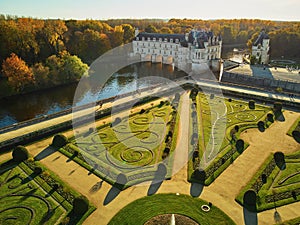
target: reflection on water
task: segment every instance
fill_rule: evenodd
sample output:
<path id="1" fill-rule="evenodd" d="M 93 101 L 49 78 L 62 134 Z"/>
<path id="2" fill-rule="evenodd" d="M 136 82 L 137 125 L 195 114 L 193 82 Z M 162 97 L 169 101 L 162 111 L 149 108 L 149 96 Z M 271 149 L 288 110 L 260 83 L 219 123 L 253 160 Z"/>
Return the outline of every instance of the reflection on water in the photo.
<path id="1" fill-rule="evenodd" d="M 98 100 L 111 97 L 120 94 L 137 90 L 137 89 L 147 87 L 149 84 L 145 81 L 139 81 L 136 79 L 151 76 L 158 76 L 170 79 L 175 79 L 184 76 L 184 72 L 175 70 L 173 69 L 172 65 L 164 65 L 160 63 L 153 64 L 150 62 L 144 62 L 128 66 L 115 73 L 106 83 L 102 90 L 100 92 L 98 87 L 93 87 L 92 81 L 88 79 L 81 82 L 81 85 L 85 87 L 80 89 L 82 92 L 78 94 L 78 99 L 73 99 L 78 84 L 73 84 L 65 86 L 28 94 L 20 96 L 16 96 L 0 100 L 0 127 L 8 126 L 15 123 L 44 115 L 58 112 L 72 107 L 73 101 L 77 102 L 77 105 L 81 105 Z"/>

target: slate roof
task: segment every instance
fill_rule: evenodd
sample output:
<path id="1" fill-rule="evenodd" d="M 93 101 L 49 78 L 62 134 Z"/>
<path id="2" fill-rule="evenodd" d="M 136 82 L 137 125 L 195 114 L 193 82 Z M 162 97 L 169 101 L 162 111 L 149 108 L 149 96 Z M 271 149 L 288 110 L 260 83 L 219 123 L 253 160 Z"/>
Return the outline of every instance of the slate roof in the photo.
<path id="1" fill-rule="evenodd" d="M 213 34 L 210 30 L 209 32 L 203 31 L 194 30 L 190 32 L 188 36 L 188 41 L 186 40 L 185 35 L 186 34 L 166 34 L 152 33 L 142 32 L 137 35 L 137 36 L 139 39 L 140 40 L 144 37 L 146 41 L 149 37 L 152 41 L 155 37 L 157 41 L 158 40 L 161 38 L 163 42 L 166 38 L 168 42 L 170 42 L 170 38 L 171 40 L 172 38 L 174 43 L 176 39 L 178 39 L 181 45 L 185 47 L 189 46 L 188 45 L 188 43 L 190 43 L 194 45 L 195 41 L 198 43 L 199 48 L 205 48 L 204 46 L 204 42 L 208 42 L 209 38 L 213 38 L 214 35 Z M 218 40 L 221 40 L 221 38 L 219 35 Z"/>
<path id="2" fill-rule="evenodd" d="M 263 40 L 265 39 L 269 39 L 269 37 L 267 33 L 263 30 L 262 30 L 259 35 L 257 39 L 254 43 L 254 46 L 258 46 L 259 44 L 262 45 L 263 44 Z"/>

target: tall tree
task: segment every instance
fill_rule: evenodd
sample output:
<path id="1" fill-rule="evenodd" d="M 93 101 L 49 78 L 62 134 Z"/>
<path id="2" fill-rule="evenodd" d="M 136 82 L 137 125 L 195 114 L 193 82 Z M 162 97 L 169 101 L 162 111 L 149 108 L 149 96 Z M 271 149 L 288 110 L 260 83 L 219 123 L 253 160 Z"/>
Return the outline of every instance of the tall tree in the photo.
<path id="1" fill-rule="evenodd" d="M 21 58 L 19 58 L 16 54 L 12 53 L 10 57 L 9 57 L 3 62 L 2 67 L 2 71 L 4 76 L 7 77 L 8 83 L 13 87 L 16 92 L 20 92 L 21 91 L 27 86 L 34 83 L 34 77 L 32 71 Z"/>
<path id="2" fill-rule="evenodd" d="M 153 25 L 149 25 L 145 28 L 145 32 L 150 33 L 157 33 L 158 32 L 157 28 Z"/>
<path id="3" fill-rule="evenodd" d="M 124 44 L 131 42 L 133 39 L 135 35 L 135 29 L 129 24 L 122 24 L 123 32 L 124 30 L 123 39 L 123 43 L 126 43 Z"/>

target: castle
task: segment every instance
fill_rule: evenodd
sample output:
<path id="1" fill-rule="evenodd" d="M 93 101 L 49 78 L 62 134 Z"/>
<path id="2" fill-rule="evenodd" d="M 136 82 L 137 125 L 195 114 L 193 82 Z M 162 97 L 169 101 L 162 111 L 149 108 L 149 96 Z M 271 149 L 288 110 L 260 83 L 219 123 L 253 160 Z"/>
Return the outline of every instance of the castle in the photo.
<path id="1" fill-rule="evenodd" d="M 136 29 L 136 35 L 133 41 L 133 54 L 141 56 L 141 61 L 161 62 L 165 64 L 171 64 L 184 66 L 189 65 L 193 67 L 197 65 L 205 63 L 213 70 L 217 71 L 220 69 L 220 65 L 222 42 L 221 36 L 215 36 L 212 31 L 198 30 L 195 29 L 185 34 L 163 34 L 142 32 L 140 33 Z"/>
<path id="2" fill-rule="evenodd" d="M 268 64 L 269 62 L 269 52 L 270 46 L 269 48 L 270 41 L 269 37 L 265 31 L 266 30 L 262 30 L 259 35 L 257 39 L 254 43 L 252 47 L 252 56 L 254 56 L 259 64 Z"/>

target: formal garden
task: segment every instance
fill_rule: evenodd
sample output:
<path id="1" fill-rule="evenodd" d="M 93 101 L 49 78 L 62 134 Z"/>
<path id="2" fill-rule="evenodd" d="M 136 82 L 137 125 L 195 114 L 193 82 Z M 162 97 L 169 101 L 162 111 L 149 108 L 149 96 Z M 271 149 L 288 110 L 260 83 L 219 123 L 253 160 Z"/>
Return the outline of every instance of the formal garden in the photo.
<path id="1" fill-rule="evenodd" d="M 300 189 L 300 174 L 299 170 L 300 162 L 300 148 L 299 151 L 289 155 L 285 155 L 281 152 L 277 152 L 272 155 L 270 155 L 251 180 L 241 191 L 239 195 L 236 197 L 236 201 L 243 205 L 247 207 L 249 205 L 247 198 L 244 197 L 250 193 L 251 193 L 252 208 L 256 211 L 261 211 L 277 207 L 298 201 L 299 201 Z"/>
<path id="2" fill-rule="evenodd" d="M 177 194 L 158 194 L 142 198 L 135 201 L 126 206 L 121 210 L 113 217 L 108 225 L 129 224 L 141 225 L 146 224 L 170 224 L 170 219 L 165 223 L 161 223 L 161 221 L 156 218 L 156 223 L 151 223 L 151 220 L 156 217 L 162 215 L 167 215 L 174 214 L 182 216 L 187 217 L 189 222 L 191 220 L 196 222 L 192 224 L 210 225 L 212 224 L 225 225 L 231 225 L 235 224 L 225 213 L 215 206 L 198 198 L 194 198 L 190 196 L 186 195 Z M 180 224 L 191 224 L 187 222 L 183 222 Z M 178 218 L 182 221 L 185 218 Z"/>
<path id="3" fill-rule="evenodd" d="M 161 101 L 157 104 L 152 103 L 148 103 L 149 107 L 140 106 L 139 112 L 131 112 L 128 117 L 115 117 L 111 123 L 102 122 L 96 129 L 91 128 L 86 132 L 64 141 L 66 142 L 61 145 L 60 151 L 78 163 L 103 179 L 112 184 L 122 184 L 117 187 L 122 189 L 141 182 L 155 179 L 158 173 L 166 179 L 171 177 L 172 172 L 173 152 L 176 146 L 177 128 L 178 119 L 177 114 L 177 110 L 180 96 L 176 95 L 172 100 L 172 105 L 169 100 Z"/>
<path id="4" fill-rule="evenodd" d="M 13 159 L 1 163 L 0 168 L 0 224 L 12 225 L 37 224 L 81 224 L 89 214 L 90 214 L 96 209 L 89 202 L 86 197 L 82 196 L 63 182 L 53 173 L 29 156 L 26 148 L 22 146 L 17 146 L 12 153 Z"/>
<path id="5" fill-rule="evenodd" d="M 214 181 L 249 145 L 239 138 L 240 133 L 250 128 L 257 128 L 262 132 L 274 122 L 275 118 L 274 113 L 271 108 L 266 106 L 257 104 L 252 99 L 248 102 L 229 98 L 225 99 L 213 94 L 207 95 L 198 92 L 195 88 L 191 92 L 191 107 L 190 134 L 191 140 L 189 148 L 189 153 L 191 157 L 188 166 L 188 180 L 191 182 L 196 182 L 208 185 Z"/>

